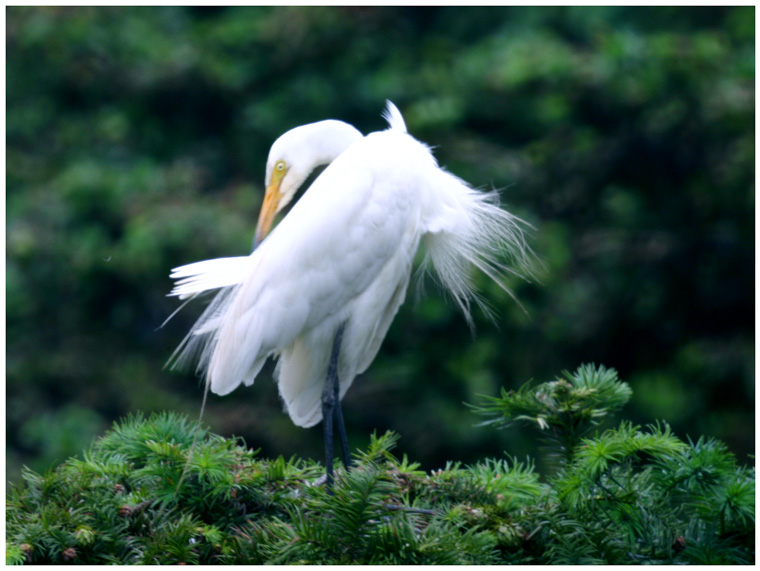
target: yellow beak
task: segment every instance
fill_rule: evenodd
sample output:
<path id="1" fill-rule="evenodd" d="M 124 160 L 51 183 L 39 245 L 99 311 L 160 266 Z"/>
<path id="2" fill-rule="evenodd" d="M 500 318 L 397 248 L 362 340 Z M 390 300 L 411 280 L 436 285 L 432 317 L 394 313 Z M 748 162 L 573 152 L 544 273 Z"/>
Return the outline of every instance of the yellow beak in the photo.
<path id="1" fill-rule="evenodd" d="M 267 188 L 260 213 L 256 230 L 254 244 L 254 250 L 262 242 L 269 232 L 278 209 L 279 202 L 282 197 L 280 190 L 281 178 L 274 180 Z"/>

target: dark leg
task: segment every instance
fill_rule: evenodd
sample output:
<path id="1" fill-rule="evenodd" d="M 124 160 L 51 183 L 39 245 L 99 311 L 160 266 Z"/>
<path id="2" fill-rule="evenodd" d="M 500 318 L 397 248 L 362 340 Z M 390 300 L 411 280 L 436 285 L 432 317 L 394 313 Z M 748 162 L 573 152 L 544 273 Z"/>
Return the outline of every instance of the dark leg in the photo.
<path id="1" fill-rule="evenodd" d="M 323 429 L 325 445 L 325 454 L 327 486 L 331 493 L 333 481 L 333 438 L 334 424 L 337 420 L 339 425 L 338 429 L 345 460 L 347 454 L 348 446 L 339 398 L 338 360 L 344 327 L 343 323 L 337 331 L 333 345 L 326 382 L 322 394 Z"/>
<path id="2" fill-rule="evenodd" d="M 336 401 L 334 413 L 335 423 L 337 426 L 342 452 L 342 456 L 345 469 L 349 471 L 351 467 L 351 460 L 350 453 L 346 431 L 342 413 L 342 408 L 339 395 L 339 386 L 337 382 L 335 385 L 335 401 Z"/>
<path id="3" fill-rule="evenodd" d="M 326 383 L 325 389 L 322 395 L 323 430 L 325 451 L 326 479 L 328 491 L 331 493 L 333 478 L 333 423 L 334 401 L 333 397 L 328 397 L 326 393 L 330 392 Z"/>

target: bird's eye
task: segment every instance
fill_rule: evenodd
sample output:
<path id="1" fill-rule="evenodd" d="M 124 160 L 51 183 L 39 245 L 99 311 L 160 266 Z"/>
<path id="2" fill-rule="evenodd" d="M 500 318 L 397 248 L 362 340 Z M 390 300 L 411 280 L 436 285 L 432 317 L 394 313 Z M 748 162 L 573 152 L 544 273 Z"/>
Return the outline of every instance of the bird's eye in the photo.
<path id="1" fill-rule="evenodd" d="M 277 171 L 282 172 L 285 170 L 285 166 L 286 166 L 284 161 L 281 160 L 276 163 L 275 168 Z"/>

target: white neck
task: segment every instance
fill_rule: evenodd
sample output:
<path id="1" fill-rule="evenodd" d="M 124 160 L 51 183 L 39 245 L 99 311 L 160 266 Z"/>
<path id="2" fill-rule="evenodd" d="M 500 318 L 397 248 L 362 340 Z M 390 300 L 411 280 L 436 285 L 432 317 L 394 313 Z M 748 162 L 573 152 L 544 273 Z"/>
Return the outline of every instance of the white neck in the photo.
<path id="1" fill-rule="evenodd" d="M 280 209 L 290 202 L 298 189 L 315 168 L 330 163 L 355 142 L 364 137 L 357 129 L 346 123 L 335 120 L 327 120 L 301 126 L 284 133 L 274 144 L 270 151 L 267 167 L 267 183 L 270 179 L 275 162 L 281 159 L 288 165 L 288 171 L 283 179 L 281 187 L 282 198 L 279 204 Z"/>

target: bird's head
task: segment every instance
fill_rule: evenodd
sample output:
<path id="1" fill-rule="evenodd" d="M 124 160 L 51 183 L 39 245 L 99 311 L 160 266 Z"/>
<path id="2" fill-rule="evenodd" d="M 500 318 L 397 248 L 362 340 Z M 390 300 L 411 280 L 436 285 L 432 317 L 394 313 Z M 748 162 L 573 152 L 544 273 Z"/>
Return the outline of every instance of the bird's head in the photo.
<path id="1" fill-rule="evenodd" d="M 290 203 L 299 188 L 316 167 L 330 163 L 352 144 L 363 137 L 359 131 L 349 124 L 335 120 L 327 120 L 294 128 L 279 137 L 271 147 L 267 163 L 265 180 L 266 190 L 258 222 L 254 244 L 254 248 L 262 242 L 270 230 L 276 214 Z"/>

